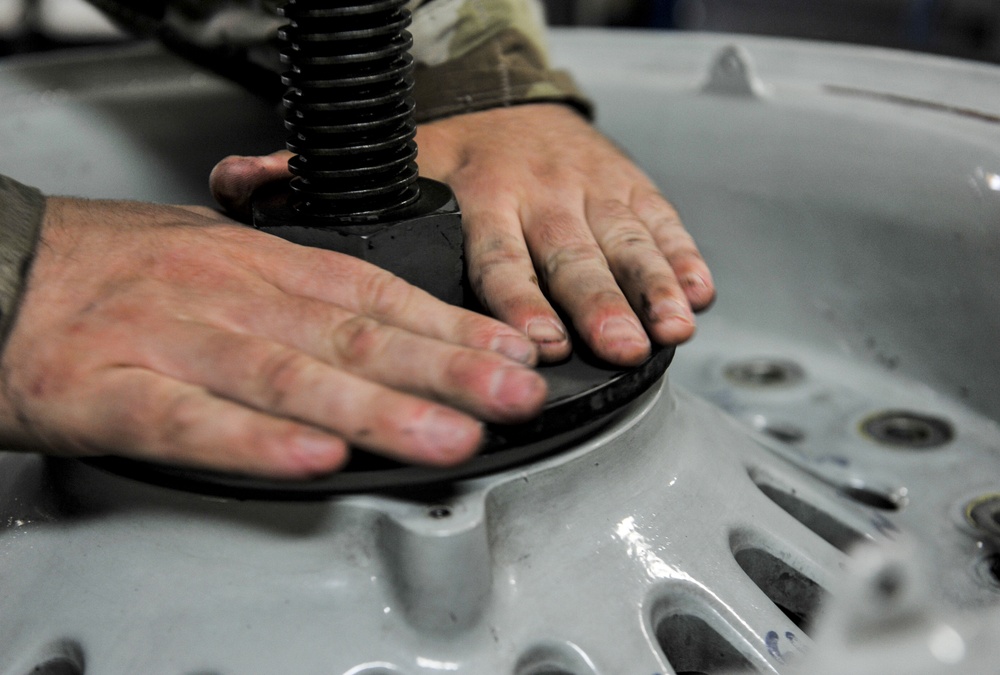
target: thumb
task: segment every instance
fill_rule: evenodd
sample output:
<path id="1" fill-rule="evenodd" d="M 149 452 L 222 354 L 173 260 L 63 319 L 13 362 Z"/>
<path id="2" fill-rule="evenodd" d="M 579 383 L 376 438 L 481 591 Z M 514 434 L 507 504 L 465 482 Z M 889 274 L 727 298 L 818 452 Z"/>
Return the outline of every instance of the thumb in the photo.
<path id="1" fill-rule="evenodd" d="M 286 150 L 281 150 L 270 155 L 249 157 L 241 156 L 229 156 L 218 163 L 213 169 L 209 178 L 209 186 L 214 198 L 228 213 L 245 218 L 249 216 L 251 196 L 255 190 L 268 183 L 278 180 L 287 179 L 291 176 L 287 164 L 293 154 Z"/>

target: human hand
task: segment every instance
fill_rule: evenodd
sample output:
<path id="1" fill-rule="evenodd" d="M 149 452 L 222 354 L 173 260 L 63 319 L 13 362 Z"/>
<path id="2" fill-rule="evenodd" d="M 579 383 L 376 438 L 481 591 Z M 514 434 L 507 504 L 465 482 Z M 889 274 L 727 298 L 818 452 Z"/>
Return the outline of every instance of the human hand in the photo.
<path id="1" fill-rule="evenodd" d="M 694 312 L 708 307 L 715 293 L 710 271 L 674 210 L 649 179 L 631 160 L 571 109 L 557 104 L 532 104 L 456 116 L 421 126 L 418 131 L 421 174 L 450 184 L 462 208 L 469 278 L 482 302 L 492 314 L 534 339 L 544 360 L 564 359 L 571 347 L 566 329 L 547 297 L 570 317 L 577 331 L 598 355 L 614 364 L 633 365 L 648 357 L 651 338 L 659 344 L 676 344 L 691 338 L 695 329 Z M 222 206 L 245 214 L 252 190 L 265 182 L 287 177 L 288 152 L 257 158 L 227 158 L 214 169 L 210 185 Z"/>
<path id="2" fill-rule="evenodd" d="M 443 303 L 383 271 L 350 256 L 298 246 L 237 224 L 206 208 L 50 198 L 27 288 L 0 361 L 0 437 L 6 446 L 45 447 L 51 452 L 76 455 L 116 454 L 280 477 L 305 477 L 332 471 L 344 464 L 350 443 L 405 462 L 449 466 L 470 457 L 481 441 L 481 419 L 504 422 L 524 420 L 537 412 L 545 400 L 545 381 L 530 368 L 537 350 L 527 338 L 502 323 Z"/>
<path id="3" fill-rule="evenodd" d="M 649 337 L 660 344 L 678 344 L 692 337 L 695 329 L 693 310 L 706 308 L 715 295 L 709 270 L 677 214 L 646 175 L 615 146 L 575 112 L 562 105 L 546 104 L 511 107 L 463 115 L 422 126 L 418 135 L 422 173 L 451 184 L 462 207 L 471 282 L 492 314 L 529 335 L 538 343 L 543 358 L 562 359 L 570 349 L 563 325 L 541 290 L 568 315 L 580 335 L 600 357 L 623 366 L 638 363 L 649 355 Z"/>

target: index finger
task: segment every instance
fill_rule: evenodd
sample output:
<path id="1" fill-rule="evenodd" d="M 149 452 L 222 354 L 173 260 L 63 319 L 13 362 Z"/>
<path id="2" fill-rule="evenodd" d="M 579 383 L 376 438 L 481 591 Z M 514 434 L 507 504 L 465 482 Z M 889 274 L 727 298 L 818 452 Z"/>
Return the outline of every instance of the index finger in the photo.
<path id="1" fill-rule="evenodd" d="M 392 274 L 360 259 L 330 251 L 299 246 L 282 240 L 271 242 L 270 250 L 258 258 L 258 269 L 267 280 L 284 292 L 331 303 L 386 324 L 454 344 L 497 352 L 519 363 L 533 366 L 537 361 L 537 350 L 533 342 L 518 330 L 492 318 L 443 302 Z"/>

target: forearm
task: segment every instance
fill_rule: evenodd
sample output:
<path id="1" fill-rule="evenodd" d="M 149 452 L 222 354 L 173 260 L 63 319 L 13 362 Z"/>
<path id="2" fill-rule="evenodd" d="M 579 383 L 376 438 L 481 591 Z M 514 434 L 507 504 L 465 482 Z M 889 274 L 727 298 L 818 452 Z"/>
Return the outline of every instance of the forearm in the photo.
<path id="1" fill-rule="evenodd" d="M 552 69 L 549 62 L 543 13 L 537 0 L 434 0 L 422 4 L 415 10 L 410 30 L 414 37 L 413 55 L 416 62 L 415 93 L 418 121 L 423 122 L 458 114 L 525 103 L 556 102 L 568 104 L 587 115 L 591 112 L 590 104 L 567 73 Z"/>
<path id="2" fill-rule="evenodd" d="M 538 0 L 415 0 L 408 3 L 413 12 L 413 55 L 416 63 L 415 88 L 418 121 L 423 122 L 462 113 L 531 102 L 561 102 L 589 115 L 590 105 L 566 73 L 552 69 L 548 61 L 543 14 Z M 285 22 L 276 12 L 285 0 L 202 0 L 196 3 L 173 0 L 89 0 L 127 29 L 137 34 L 157 38 L 177 52 L 236 81 L 264 96 L 277 96 L 283 90 L 278 77 L 285 67 L 280 63 L 276 29 Z"/>

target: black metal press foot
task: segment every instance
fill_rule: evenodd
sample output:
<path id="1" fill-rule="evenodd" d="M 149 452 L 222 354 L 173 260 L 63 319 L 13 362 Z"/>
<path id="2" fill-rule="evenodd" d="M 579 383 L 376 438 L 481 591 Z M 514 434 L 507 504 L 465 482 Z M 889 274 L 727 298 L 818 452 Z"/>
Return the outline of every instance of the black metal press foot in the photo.
<path id="1" fill-rule="evenodd" d="M 417 176 L 416 155 L 411 45 L 413 40 L 406 30 L 411 18 L 405 0 L 353 0 L 350 4 L 328 0 L 290 0 L 281 10 L 290 22 L 279 34 L 285 46 L 281 55 L 289 68 L 282 78 L 288 89 L 284 99 L 286 125 L 291 133 L 286 146 L 295 155 L 288 164 L 294 178 L 287 184 L 269 186 L 254 196 L 253 225 L 259 229 L 294 242 L 354 255 L 386 269 L 452 304 L 463 304 L 463 241 L 460 210 L 448 186 Z"/>

